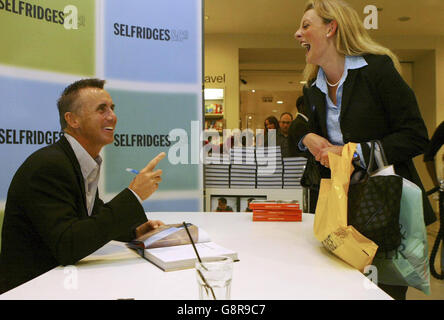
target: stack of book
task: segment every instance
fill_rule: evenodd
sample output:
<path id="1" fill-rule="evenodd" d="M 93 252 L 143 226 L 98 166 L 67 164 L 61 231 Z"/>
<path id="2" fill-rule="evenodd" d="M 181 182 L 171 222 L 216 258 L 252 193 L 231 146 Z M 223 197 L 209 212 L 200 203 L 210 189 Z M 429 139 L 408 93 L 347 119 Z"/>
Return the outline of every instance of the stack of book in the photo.
<path id="1" fill-rule="evenodd" d="M 283 180 L 282 176 L 283 172 L 282 159 L 280 146 L 276 146 L 274 147 L 261 147 L 256 149 L 257 169 L 257 188 L 262 189 L 270 189 L 275 188 L 282 189 L 283 185 Z"/>
<path id="2" fill-rule="evenodd" d="M 231 173 L 230 171 L 230 188 L 245 188 L 254 189 L 256 186 L 256 170 L 257 168 L 255 156 L 255 151 L 254 147 L 235 147 L 230 150 Z"/>
<path id="3" fill-rule="evenodd" d="M 283 158 L 283 166 L 284 170 L 283 179 L 283 188 L 287 189 L 302 188 L 300 183 L 303 173 L 305 169 L 307 159 L 303 157 L 289 157 L 287 158 Z"/>
<path id="4" fill-rule="evenodd" d="M 229 188 L 229 180 L 230 160 L 228 155 L 219 155 L 221 156 L 209 157 L 205 158 L 204 162 L 205 180 L 205 187 L 214 188 Z"/>
<path id="5" fill-rule="evenodd" d="M 306 164 L 306 158 L 300 157 L 294 157 L 282 158 L 280 146 L 272 147 L 235 147 L 230 150 L 230 154 L 220 154 L 206 157 L 204 161 L 205 183 L 205 187 L 216 188 L 280 189 L 288 189 L 301 188 L 301 180 Z"/>
<path id="6" fill-rule="evenodd" d="M 253 221 L 302 221 L 302 211 L 297 200 L 254 200 L 250 202 L 249 206 L 253 211 Z"/>

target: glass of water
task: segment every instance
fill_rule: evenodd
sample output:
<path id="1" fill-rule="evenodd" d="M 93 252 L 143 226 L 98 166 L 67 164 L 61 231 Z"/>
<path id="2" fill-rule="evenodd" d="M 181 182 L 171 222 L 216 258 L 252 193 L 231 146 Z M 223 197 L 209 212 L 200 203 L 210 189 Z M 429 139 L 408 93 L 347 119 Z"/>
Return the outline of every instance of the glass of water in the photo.
<path id="1" fill-rule="evenodd" d="M 196 270 L 196 274 L 199 290 L 199 300 L 230 300 L 231 285 L 233 269 L 233 261 L 230 257 L 218 256 L 219 257 L 203 258 L 201 262 L 197 261 L 195 265 Z"/>

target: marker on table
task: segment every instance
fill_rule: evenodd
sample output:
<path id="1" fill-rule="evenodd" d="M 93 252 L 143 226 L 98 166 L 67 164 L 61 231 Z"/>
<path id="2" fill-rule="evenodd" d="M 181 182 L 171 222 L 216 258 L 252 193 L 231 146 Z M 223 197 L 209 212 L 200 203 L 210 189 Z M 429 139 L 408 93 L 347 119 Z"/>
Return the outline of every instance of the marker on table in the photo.
<path id="1" fill-rule="evenodd" d="M 136 174 L 139 174 L 139 171 L 135 169 L 130 168 L 126 168 L 126 171 Z"/>

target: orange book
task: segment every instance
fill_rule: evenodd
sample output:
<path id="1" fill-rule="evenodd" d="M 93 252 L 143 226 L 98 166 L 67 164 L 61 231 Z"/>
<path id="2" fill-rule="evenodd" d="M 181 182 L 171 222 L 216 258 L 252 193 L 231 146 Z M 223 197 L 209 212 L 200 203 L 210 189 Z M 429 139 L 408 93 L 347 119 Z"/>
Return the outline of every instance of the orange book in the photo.
<path id="1" fill-rule="evenodd" d="M 263 214 L 274 215 L 294 215 L 301 214 L 302 212 L 302 210 L 298 209 L 295 210 L 295 209 L 288 210 L 284 209 L 268 209 L 270 210 L 264 209 L 254 209 L 253 212 L 259 215 Z"/>
<path id="2" fill-rule="evenodd" d="M 253 221 L 290 221 L 297 222 L 302 221 L 302 214 L 288 215 L 290 214 L 280 215 L 253 214 Z"/>
<path id="3" fill-rule="evenodd" d="M 294 210 L 263 210 L 259 209 L 257 210 L 253 210 L 253 221 L 302 221 L 302 212 L 300 209 Z"/>
<path id="4" fill-rule="evenodd" d="M 299 202 L 296 200 L 252 200 L 249 205 L 250 209 L 256 210 L 267 209 L 289 210 L 291 210 L 300 209 Z"/>

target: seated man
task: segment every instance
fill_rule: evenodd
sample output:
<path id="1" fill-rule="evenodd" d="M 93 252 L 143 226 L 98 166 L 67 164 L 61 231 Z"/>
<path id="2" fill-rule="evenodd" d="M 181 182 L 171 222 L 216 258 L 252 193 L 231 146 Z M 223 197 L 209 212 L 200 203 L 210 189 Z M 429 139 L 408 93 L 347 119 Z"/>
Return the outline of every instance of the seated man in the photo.
<path id="1" fill-rule="evenodd" d="M 113 142 L 113 135 L 117 120 L 112 99 L 103 88 L 105 81 L 96 79 L 85 79 L 73 83 L 64 90 L 58 102 L 58 106 L 61 126 L 65 134 L 54 144 L 40 149 L 27 158 L 15 174 L 8 191 L 2 235 L 2 245 L 0 257 L 0 293 L 7 291 L 59 265 L 70 265 L 89 255 L 113 239 L 124 241 L 129 241 L 162 224 L 160 221 L 148 221 L 141 203 L 157 190 L 163 171 L 154 169 L 158 162 L 165 157 L 165 153 L 161 153 L 148 164 L 133 180 L 128 187 L 109 202 L 105 204 L 99 199 L 97 187 L 102 159 L 99 154 L 103 146 Z"/>

